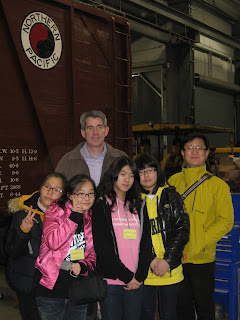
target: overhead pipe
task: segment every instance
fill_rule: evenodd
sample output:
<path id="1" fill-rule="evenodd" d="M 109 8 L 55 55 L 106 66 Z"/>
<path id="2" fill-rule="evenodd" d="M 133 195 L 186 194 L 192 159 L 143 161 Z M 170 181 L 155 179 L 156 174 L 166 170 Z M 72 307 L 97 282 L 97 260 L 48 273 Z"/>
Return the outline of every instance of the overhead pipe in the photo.
<path id="1" fill-rule="evenodd" d="M 145 36 L 150 39 L 160 42 L 164 44 L 171 43 L 175 43 L 180 40 L 190 43 L 194 43 L 194 39 L 190 38 L 186 36 L 173 31 L 169 26 L 169 21 L 168 24 L 168 28 L 166 29 L 162 27 L 157 24 L 153 23 L 146 19 L 146 15 L 147 16 L 151 14 L 146 10 L 144 12 L 143 7 L 137 7 L 128 1 L 121 1 L 121 9 L 117 9 L 117 6 L 114 6 L 111 1 L 104 1 L 104 3 L 100 0 L 97 1 L 93 0 L 88 0 L 93 4 L 101 6 L 109 10 L 113 10 L 117 14 L 123 14 L 127 18 L 130 23 L 130 29 L 137 33 Z M 109 2 L 109 5 L 105 4 Z M 110 2 L 112 5 L 110 7 Z M 153 12 L 150 13 L 153 15 Z"/>
<path id="2" fill-rule="evenodd" d="M 217 56 L 223 59 L 227 60 L 232 61 L 233 57 L 213 48 L 207 46 L 201 43 L 195 43 L 194 46 L 194 48 L 201 50 L 205 52 L 210 52 L 216 56 Z"/>
<path id="3" fill-rule="evenodd" d="M 213 78 L 208 77 L 200 74 L 195 74 L 195 84 L 199 86 L 214 90 L 223 92 L 231 94 L 239 94 L 240 92 L 240 86 L 232 83 L 227 82 Z"/>
<path id="4" fill-rule="evenodd" d="M 165 32 L 158 29 L 158 30 L 144 25 L 140 23 L 138 23 L 133 20 L 128 18 L 128 19 L 130 23 L 130 29 L 135 32 L 145 36 L 146 37 L 152 40 L 160 42 L 164 44 L 172 43 L 176 43 L 179 38 L 175 35 L 170 32 L 172 31 L 167 31 Z"/>
<path id="5" fill-rule="evenodd" d="M 129 1 L 149 10 L 155 12 L 176 23 L 193 29 L 198 31 L 203 34 L 213 39 L 231 47 L 240 49 L 240 42 L 239 40 L 220 31 L 208 25 L 189 16 L 164 4 L 158 0 L 156 0 L 149 2 L 149 0 L 129 0 Z"/>

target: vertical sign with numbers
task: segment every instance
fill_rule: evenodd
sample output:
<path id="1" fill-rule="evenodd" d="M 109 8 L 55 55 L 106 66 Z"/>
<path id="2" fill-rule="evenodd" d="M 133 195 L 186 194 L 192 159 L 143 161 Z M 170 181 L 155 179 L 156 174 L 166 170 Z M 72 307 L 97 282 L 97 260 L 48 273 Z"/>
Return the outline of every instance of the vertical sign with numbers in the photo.
<path id="1" fill-rule="evenodd" d="M 10 198 L 17 197 L 21 196 L 21 185 L 24 181 L 20 180 L 29 178 L 26 175 L 22 176 L 21 172 L 24 168 L 28 168 L 30 163 L 38 161 L 38 150 L 34 148 L 31 149 L 27 148 L 26 149 L 22 148 L 8 148 L 0 147 L 0 199 L 6 198 L 6 200 Z"/>

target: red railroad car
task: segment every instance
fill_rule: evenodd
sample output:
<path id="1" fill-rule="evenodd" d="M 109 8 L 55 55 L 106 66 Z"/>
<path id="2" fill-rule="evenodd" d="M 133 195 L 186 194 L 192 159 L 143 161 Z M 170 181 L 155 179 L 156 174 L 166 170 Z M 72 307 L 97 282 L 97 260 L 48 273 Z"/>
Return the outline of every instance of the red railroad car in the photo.
<path id="1" fill-rule="evenodd" d="M 50 1 L 44 0 L 0 0 L 0 37 L 1 41 L 0 60 L 0 165 L 0 215 L 6 213 L 7 201 L 11 198 L 30 193 L 36 189 L 44 176 L 53 170 L 62 156 L 81 141 L 79 118 L 82 113 L 88 110 L 95 109 L 102 110 L 107 116 L 110 128 L 110 133 L 106 140 L 113 146 L 123 150 L 131 156 L 132 150 L 131 102 L 131 68 L 130 33 L 128 21 L 123 17 L 75 1 L 65 0 Z"/>

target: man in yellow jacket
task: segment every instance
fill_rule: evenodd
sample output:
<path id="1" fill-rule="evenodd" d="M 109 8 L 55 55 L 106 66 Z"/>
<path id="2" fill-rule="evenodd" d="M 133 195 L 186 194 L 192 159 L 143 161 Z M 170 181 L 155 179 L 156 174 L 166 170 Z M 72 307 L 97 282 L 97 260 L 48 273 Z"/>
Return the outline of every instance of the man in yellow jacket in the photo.
<path id="1" fill-rule="evenodd" d="M 184 249 L 183 266 L 184 279 L 180 286 L 178 309 L 177 307 L 178 320 L 194 320 L 196 313 L 199 320 L 215 320 L 214 299 L 214 293 L 215 281 L 214 277 L 215 271 L 215 266 L 216 244 L 223 236 L 231 230 L 234 219 L 233 208 L 230 190 L 227 184 L 217 176 L 213 176 L 206 180 L 192 192 L 188 195 L 184 201 L 190 220 L 190 239 Z M 208 140 L 205 136 L 198 133 L 193 133 L 186 136 L 183 140 L 181 153 L 185 161 L 186 166 L 181 172 L 174 175 L 169 179 L 169 184 L 175 186 L 177 191 L 181 194 L 183 193 L 207 172 L 205 162 L 209 153 L 208 149 L 209 145 Z"/>

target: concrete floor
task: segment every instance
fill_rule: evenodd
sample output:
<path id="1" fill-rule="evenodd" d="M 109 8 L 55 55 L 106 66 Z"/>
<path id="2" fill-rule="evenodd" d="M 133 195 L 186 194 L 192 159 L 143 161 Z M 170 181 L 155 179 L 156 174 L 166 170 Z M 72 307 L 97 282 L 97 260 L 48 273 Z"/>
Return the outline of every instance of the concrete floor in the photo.
<path id="1" fill-rule="evenodd" d="M 21 318 L 18 307 L 14 304 L 14 300 L 12 298 L 6 297 L 2 300 L 0 300 L 0 318 L 3 320 L 21 320 Z"/>
<path id="2" fill-rule="evenodd" d="M 6 281 L 4 266 L 0 266 L 0 291 L 4 296 L 4 298 L 0 300 L 0 319 L 5 320 L 21 320 L 21 318 L 16 299 L 14 299 L 14 292 L 8 285 Z"/>
<path id="3" fill-rule="evenodd" d="M 21 318 L 16 298 L 14 298 L 14 292 L 8 285 L 6 281 L 5 273 L 5 269 L 1 264 L 0 267 L 0 293 L 4 294 L 4 298 L 0 300 L 0 319 L 3 320 L 21 320 Z M 220 311 L 219 307 L 216 306 L 216 320 L 228 320 L 228 315 L 226 314 L 223 316 Z M 160 319 L 156 315 L 156 320 Z"/>

